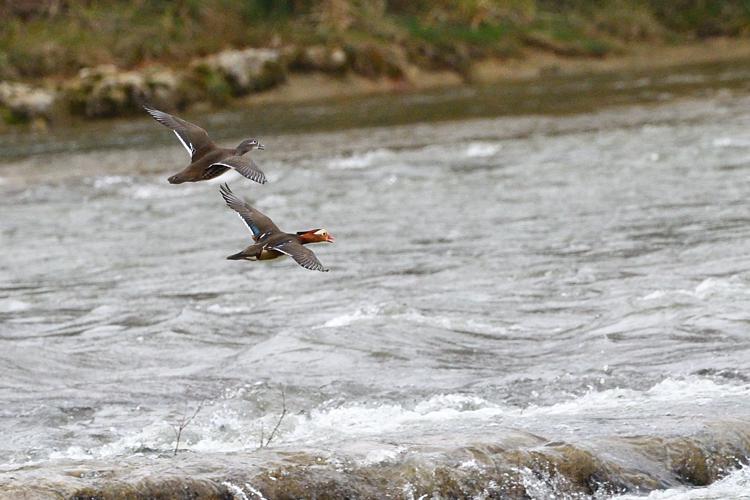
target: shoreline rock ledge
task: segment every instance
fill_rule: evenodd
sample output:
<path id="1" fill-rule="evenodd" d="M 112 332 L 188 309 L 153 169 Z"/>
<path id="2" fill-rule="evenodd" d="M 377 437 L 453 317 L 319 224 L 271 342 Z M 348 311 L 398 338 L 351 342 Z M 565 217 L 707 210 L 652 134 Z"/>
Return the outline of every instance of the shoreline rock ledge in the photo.
<path id="1" fill-rule="evenodd" d="M 112 65 L 103 65 L 92 68 L 83 68 L 76 78 L 66 84 L 62 93 L 71 114 L 93 118 L 118 116 L 139 111 L 141 103 L 145 100 L 158 106 L 172 108 L 181 105 L 179 93 L 180 80 L 177 74 L 167 68 L 155 67 L 148 68 L 141 72 L 135 71 L 123 71 Z"/>
<path id="2" fill-rule="evenodd" d="M 265 49 L 250 48 L 239 50 L 228 50 L 211 55 L 193 62 L 190 66 L 191 77 L 198 83 L 202 90 L 211 90 L 211 86 L 221 85 L 222 81 L 232 96 L 241 96 L 253 92 L 265 90 L 275 86 L 285 81 L 287 76 L 287 66 L 283 60 L 280 52 L 274 49 Z"/>
<path id="3" fill-rule="evenodd" d="M 20 82 L 0 81 L 0 125 L 31 123 L 43 126 L 61 115 L 77 116 L 89 118 L 109 118 L 140 113 L 141 104 L 145 101 L 162 109 L 181 110 L 195 103 L 207 102 L 220 106 L 228 104 L 232 99 L 271 89 L 287 81 L 290 72 L 318 72 L 338 79 L 349 71 L 370 79 L 407 80 L 408 56 L 396 47 L 382 47 L 368 44 L 341 46 L 316 45 L 304 47 L 292 45 L 278 48 L 251 48 L 227 50 L 193 60 L 186 68 L 174 69 L 156 64 L 137 69 L 126 70 L 110 64 L 82 68 L 76 76 L 62 82 L 47 81 L 47 86 L 35 86 Z"/>
<path id="4" fill-rule="evenodd" d="M 34 86 L 24 83 L 16 82 L 0 81 L 0 113 L 4 122 L 11 124 L 22 123 L 38 119 L 49 120 L 53 113 L 54 108 L 58 100 L 58 93 L 54 90 Z"/>
<path id="5" fill-rule="evenodd" d="M 144 100 L 158 107 L 166 109 L 181 109 L 192 103 L 207 101 L 222 105 L 232 98 L 269 89 L 287 80 L 288 65 L 281 51 L 275 49 L 249 48 L 240 50 L 227 50 L 193 61 L 186 69 L 176 70 L 156 65 L 137 70 L 124 70 L 110 64 L 82 68 L 76 76 L 60 84 L 51 84 L 47 87 L 35 86 L 20 82 L 0 81 L 0 123 L 19 124 L 37 121 L 46 122 L 54 118 L 56 112 L 91 118 L 106 118 L 138 113 Z"/>

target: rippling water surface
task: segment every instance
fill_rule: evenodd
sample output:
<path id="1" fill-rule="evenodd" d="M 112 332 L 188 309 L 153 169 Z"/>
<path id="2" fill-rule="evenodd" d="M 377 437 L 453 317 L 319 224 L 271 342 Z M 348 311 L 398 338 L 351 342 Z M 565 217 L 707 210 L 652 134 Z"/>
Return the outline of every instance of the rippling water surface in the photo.
<path id="1" fill-rule="evenodd" d="M 308 272 L 285 260 L 257 264 L 224 260 L 250 242 L 243 223 L 221 203 L 217 182 L 171 186 L 164 178 L 187 160 L 178 144 L 71 151 L 7 158 L 0 166 L 0 437 L 0 488 L 8 495 L 70 493 L 88 488 L 158 488 L 214 488 L 244 498 L 330 493 L 353 496 L 520 498 L 630 498 L 652 492 L 650 498 L 742 498 L 750 488 L 745 462 L 750 455 L 750 202 L 750 100 L 741 93 L 715 92 L 660 105 L 620 107 L 570 116 L 519 116 L 263 137 L 267 149 L 255 156 L 270 180 L 264 187 L 238 177 L 223 179 L 287 231 L 326 227 L 338 242 L 312 247 L 331 273 Z M 174 457 L 174 425 L 202 405 Z M 141 134 L 169 135 L 168 131 L 144 119 L 129 127 Z M 287 410 L 268 447 L 258 449 L 277 424 L 285 404 Z"/>

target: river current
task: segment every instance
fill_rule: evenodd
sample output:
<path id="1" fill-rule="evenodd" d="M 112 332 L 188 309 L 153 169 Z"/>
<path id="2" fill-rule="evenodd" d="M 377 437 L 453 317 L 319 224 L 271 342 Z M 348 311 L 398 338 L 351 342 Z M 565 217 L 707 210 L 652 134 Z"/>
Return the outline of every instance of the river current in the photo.
<path id="1" fill-rule="evenodd" d="M 250 499 L 295 497 L 406 498 L 750 498 L 750 332 L 750 99 L 745 91 L 719 81 L 705 90 L 648 100 L 561 114 L 479 115 L 387 126 L 280 132 L 260 137 L 267 150 L 252 154 L 270 180 L 264 187 L 232 174 L 211 183 L 168 185 L 166 177 L 184 166 L 187 156 L 168 130 L 147 119 L 108 124 L 101 133 L 93 126 L 36 144 L 5 137 L 0 176 L 0 497 L 182 492 Z M 288 231 L 326 227 L 337 242 L 311 246 L 330 273 L 308 272 L 287 259 L 261 263 L 224 260 L 250 243 L 248 230 L 218 195 L 221 180 Z M 252 119 L 233 114 L 186 117 L 218 130 L 222 144 L 233 144 L 255 132 Z M 175 425 L 196 412 L 175 454 Z M 651 87 L 626 79 L 621 88 Z"/>

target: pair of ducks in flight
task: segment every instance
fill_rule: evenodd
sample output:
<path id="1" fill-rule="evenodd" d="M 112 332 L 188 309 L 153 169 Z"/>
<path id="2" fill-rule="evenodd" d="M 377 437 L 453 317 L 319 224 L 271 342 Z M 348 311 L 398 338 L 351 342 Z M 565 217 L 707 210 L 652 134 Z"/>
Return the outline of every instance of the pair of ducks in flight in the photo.
<path id="1" fill-rule="evenodd" d="M 172 130 L 188 152 L 191 163 L 183 170 L 167 179 L 171 183 L 196 182 L 212 179 L 231 169 L 260 184 L 266 184 L 266 177 L 250 157 L 244 155 L 254 149 L 265 149 L 256 139 L 245 139 L 236 148 L 230 149 L 217 147 L 210 139 L 206 131 L 200 127 L 184 120 L 148 106 L 143 107 L 154 119 Z M 313 252 L 303 245 L 318 242 L 334 242 L 334 237 L 324 229 L 314 229 L 293 233 L 283 232 L 266 216 L 235 195 L 226 183 L 219 189 L 227 205 L 237 213 L 251 231 L 254 243 L 240 252 L 226 257 L 231 260 L 268 260 L 288 255 L 301 266 L 309 270 L 328 271 L 319 261 Z"/>

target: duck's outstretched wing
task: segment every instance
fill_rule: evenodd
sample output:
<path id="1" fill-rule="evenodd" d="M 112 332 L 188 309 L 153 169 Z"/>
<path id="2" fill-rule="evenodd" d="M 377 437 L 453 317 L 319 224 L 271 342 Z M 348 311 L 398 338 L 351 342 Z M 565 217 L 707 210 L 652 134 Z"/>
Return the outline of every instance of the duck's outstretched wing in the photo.
<path id="1" fill-rule="evenodd" d="M 227 167 L 234 169 L 245 177 L 261 184 L 265 184 L 267 180 L 264 174 L 250 157 L 246 156 L 231 156 L 220 161 L 213 163 L 211 166 L 217 165 Z"/>
<path id="2" fill-rule="evenodd" d="M 144 105 L 144 109 L 157 121 L 163 125 L 171 128 L 182 144 L 186 149 L 192 160 L 194 160 L 197 152 L 214 145 L 205 130 L 196 125 L 164 112 L 149 107 Z"/>
<path id="3" fill-rule="evenodd" d="M 307 269 L 325 272 L 330 271 L 323 266 L 312 251 L 297 241 L 291 240 L 287 240 L 277 244 L 269 245 L 267 247 L 287 255 L 294 259 L 299 265 Z"/>
<path id="4" fill-rule="evenodd" d="M 281 231 L 268 217 L 252 207 L 234 194 L 226 183 L 220 187 L 221 194 L 227 205 L 237 213 L 253 234 L 253 238 L 256 242 L 261 238 Z"/>

